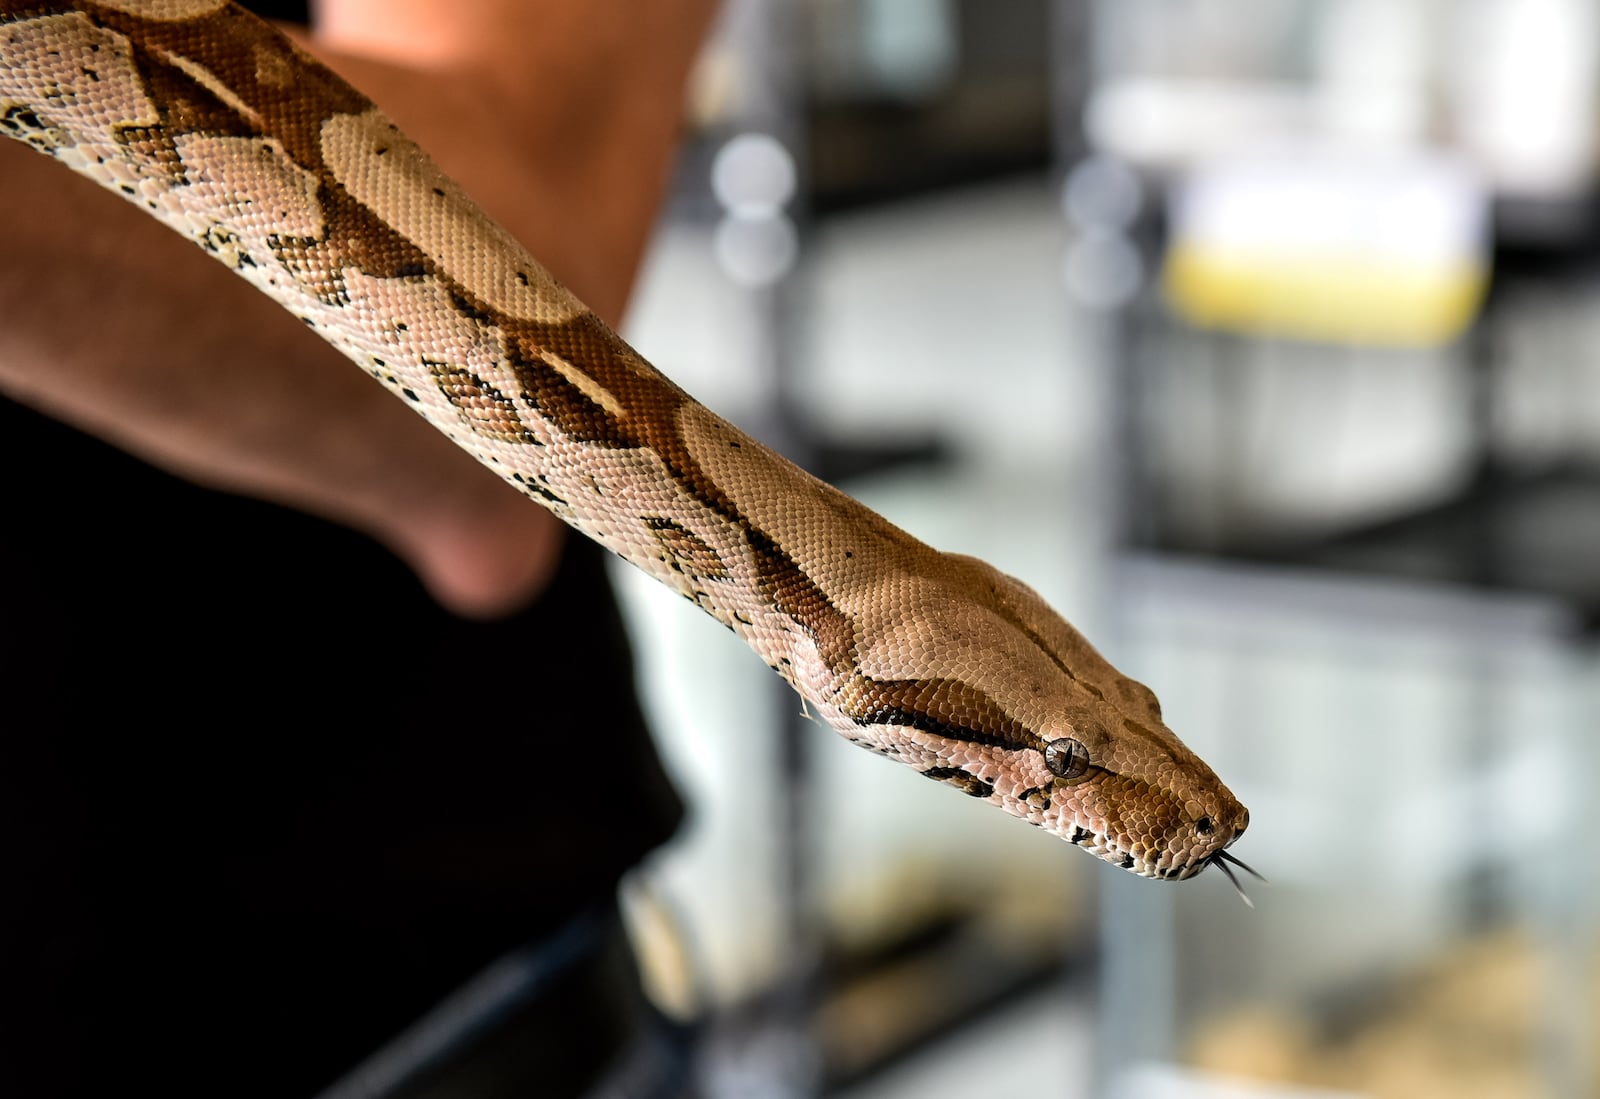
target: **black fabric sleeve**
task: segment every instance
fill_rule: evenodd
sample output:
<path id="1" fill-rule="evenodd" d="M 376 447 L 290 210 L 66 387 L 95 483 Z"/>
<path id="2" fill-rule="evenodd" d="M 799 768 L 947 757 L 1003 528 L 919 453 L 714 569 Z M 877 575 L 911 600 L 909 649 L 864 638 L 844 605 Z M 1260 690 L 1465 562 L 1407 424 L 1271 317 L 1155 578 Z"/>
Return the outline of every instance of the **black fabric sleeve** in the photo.
<path id="1" fill-rule="evenodd" d="M 398 562 L 361 536 L 284 509 L 194 487 L 12 403 L 0 402 L 0 461 L 13 472 L 0 492 L 0 661 L 8 704 L 0 750 L 0 860 L 9 877 L 0 930 L 0 1094 L 65 1095 L 68 1072 L 128 1071 L 142 1059 L 152 1077 L 171 1081 L 162 1036 L 181 1029 L 185 1059 L 269 1057 L 261 1095 L 283 1095 L 331 1077 L 505 949 L 536 938 L 615 887 L 618 877 L 671 834 L 683 813 L 647 733 L 633 690 L 628 649 L 596 546 L 571 537 L 553 590 L 526 612 L 488 624 L 457 619 L 437 608 Z"/>
<path id="2" fill-rule="evenodd" d="M 303 24 L 309 24 L 309 0 L 242 0 L 242 5 L 264 18 Z"/>

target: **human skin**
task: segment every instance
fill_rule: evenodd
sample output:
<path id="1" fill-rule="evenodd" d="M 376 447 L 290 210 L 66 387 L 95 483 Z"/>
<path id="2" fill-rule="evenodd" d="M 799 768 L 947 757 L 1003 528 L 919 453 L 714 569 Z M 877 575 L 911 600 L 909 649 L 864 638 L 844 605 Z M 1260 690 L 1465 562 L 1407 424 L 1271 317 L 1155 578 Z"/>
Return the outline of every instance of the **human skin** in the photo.
<path id="1" fill-rule="evenodd" d="M 564 527 L 483 468 L 265 297 L 144 214 L 15 142 L 0 144 L 0 392 L 90 432 L 189 480 L 296 507 L 366 532 L 404 559 L 440 603 L 463 615 L 492 618 L 534 598 L 555 569 Z M 616 325 L 624 308 L 670 173 L 690 68 L 715 13 L 715 0 L 652 0 L 650 4 L 608 5 L 586 0 L 321 0 L 302 43 L 381 106 L 549 269 L 603 318 Z"/>

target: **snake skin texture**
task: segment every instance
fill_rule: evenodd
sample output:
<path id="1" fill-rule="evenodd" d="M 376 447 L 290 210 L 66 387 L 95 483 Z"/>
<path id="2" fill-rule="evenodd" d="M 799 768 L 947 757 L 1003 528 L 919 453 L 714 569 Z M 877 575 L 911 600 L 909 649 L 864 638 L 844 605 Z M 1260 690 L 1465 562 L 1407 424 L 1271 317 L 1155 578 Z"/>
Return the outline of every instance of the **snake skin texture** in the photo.
<path id="1" fill-rule="evenodd" d="M 223 0 L 0 0 L 0 129 L 119 194 L 190 239 L 284 307 L 480 461 L 577 529 L 683 595 L 736 633 L 844 737 L 1012 813 L 1128 870 L 1151 878 L 1184 879 L 1211 865 L 1244 830 L 1249 815 L 1207 765 L 1167 730 L 1152 692 L 1121 674 L 1029 588 L 978 560 L 935 551 L 721 420 L 661 375 L 572 296 L 365 99 L 260 20 Z"/>

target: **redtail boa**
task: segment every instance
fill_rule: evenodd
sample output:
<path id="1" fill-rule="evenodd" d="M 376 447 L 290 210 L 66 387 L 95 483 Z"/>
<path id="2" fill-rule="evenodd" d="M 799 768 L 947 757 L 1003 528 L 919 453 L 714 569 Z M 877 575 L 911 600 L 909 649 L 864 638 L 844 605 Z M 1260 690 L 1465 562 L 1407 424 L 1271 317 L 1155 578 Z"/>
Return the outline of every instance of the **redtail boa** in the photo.
<path id="1" fill-rule="evenodd" d="M 265 23 L 223 0 L 0 0 L 0 130 L 111 189 L 185 236 L 272 298 L 501 477 L 587 535 L 683 595 L 737 634 L 844 737 L 998 806 L 1140 876 L 1180 880 L 1216 863 L 1247 825 L 1248 813 L 1210 768 L 1165 727 L 1154 694 L 1116 670 L 1028 587 L 978 560 L 935 551 L 721 420 L 650 366 L 501 230 L 369 102 Z"/>

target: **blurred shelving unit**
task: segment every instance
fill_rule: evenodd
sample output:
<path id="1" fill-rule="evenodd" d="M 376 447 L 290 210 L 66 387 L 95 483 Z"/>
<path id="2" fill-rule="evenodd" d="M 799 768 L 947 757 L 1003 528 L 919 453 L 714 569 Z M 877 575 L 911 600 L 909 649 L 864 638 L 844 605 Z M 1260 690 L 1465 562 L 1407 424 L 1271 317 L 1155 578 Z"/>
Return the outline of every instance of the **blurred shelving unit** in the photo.
<path id="1" fill-rule="evenodd" d="M 1588 839 L 1599 833 L 1600 677 L 1593 643 L 1600 528 L 1586 485 L 1600 467 L 1600 378 L 1580 352 L 1600 335 L 1591 315 L 1596 14 L 1586 0 L 734 0 L 725 45 L 707 64 L 699 123 L 637 323 L 643 349 L 694 393 L 937 546 L 981 555 L 1034 584 L 1123 668 L 1157 688 L 1172 726 L 1230 781 L 1256 821 L 1238 852 L 1270 876 L 1250 913 L 1212 876 L 1171 888 L 1104 871 L 1031 831 L 793 721 L 759 667 L 703 622 L 685 623 L 622 579 L 659 725 L 697 816 L 658 876 L 702 939 L 713 1097 L 1027 1094 L 1116 1099 L 1321 1095 L 1590 1096 L 1600 889 Z"/>
<path id="2" fill-rule="evenodd" d="M 1587 0 L 1483 3 L 1107 0 L 1094 5 L 1096 64 L 1084 124 L 1089 149 L 1067 176 L 1068 282 L 1108 331 L 1108 390 L 1118 401 L 1122 642 L 1161 692 L 1169 719 L 1232 777 L 1256 821 L 1241 850 L 1274 879 L 1257 913 L 1223 919 L 1196 894 L 1149 896 L 1120 882 L 1106 890 L 1106 1060 L 1133 1069 L 1107 1078 L 1111 1095 L 1199 1096 L 1229 1077 L 1379 1096 L 1590 1096 L 1600 1091 L 1594 1052 L 1600 1032 L 1600 868 L 1565 853 L 1600 824 L 1585 785 L 1600 777 L 1600 379 L 1589 316 L 1597 289 L 1595 148 L 1600 11 Z"/>

